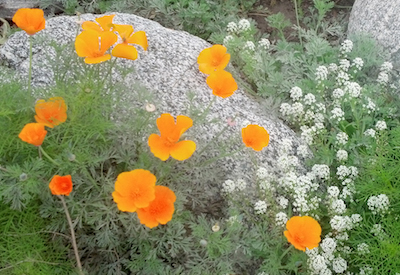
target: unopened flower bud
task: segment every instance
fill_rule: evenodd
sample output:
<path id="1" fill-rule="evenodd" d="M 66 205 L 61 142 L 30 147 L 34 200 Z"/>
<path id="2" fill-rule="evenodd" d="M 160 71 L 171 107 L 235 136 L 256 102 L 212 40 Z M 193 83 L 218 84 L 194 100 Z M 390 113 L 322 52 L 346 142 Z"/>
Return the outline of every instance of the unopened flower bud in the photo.
<path id="1" fill-rule="evenodd" d="M 212 227 L 212 231 L 216 232 L 220 230 L 220 228 L 219 223 L 217 223 L 213 226 Z"/>
<path id="2" fill-rule="evenodd" d="M 22 173 L 22 175 L 21 173 L 19 177 L 20 181 L 24 181 L 28 179 L 28 175 L 26 173 Z"/>
<path id="3" fill-rule="evenodd" d="M 73 161 L 77 158 L 76 157 L 74 154 L 71 153 L 68 153 L 68 160 L 72 162 Z"/>
<path id="4" fill-rule="evenodd" d="M 201 246 L 206 247 L 208 243 L 207 242 L 206 240 L 202 239 L 201 241 L 200 239 L 200 244 Z"/>

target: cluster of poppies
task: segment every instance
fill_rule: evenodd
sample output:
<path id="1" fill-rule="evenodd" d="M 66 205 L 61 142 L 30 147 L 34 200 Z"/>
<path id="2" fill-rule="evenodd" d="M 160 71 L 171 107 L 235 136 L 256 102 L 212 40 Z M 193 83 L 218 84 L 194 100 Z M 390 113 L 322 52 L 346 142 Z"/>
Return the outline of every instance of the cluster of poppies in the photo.
<path id="1" fill-rule="evenodd" d="M 136 212 L 141 223 L 151 228 L 161 224 L 165 224 L 172 219 L 176 197 L 173 191 L 165 186 L 156 186 L 156 177 L 149 170 L 137 169 L 127 172 L 120 173 L 117 178 L 112 196 L 119 210 L 129 212 Z M 109 60 L 112 56 L 134 60 L 138 58 L 138 52 L 132 44 L 140 45 L 146 51 L 148 46 L 145 31 L 134 32 L 132 25 L 123 25 L 111 23 L 115 15 L 108 15 L 96 19 L 96 22 L 86 21 L 82 24 L 83 31 L 78 35 L 75 41 L 75 48 L 78 56 L 85 57 L 84 62 L 90 64 L 103 62 Z M 188 117 L 182 115 L 178 116 L 175 121 L 171 114 L 164 113 L 157 120 L 157 124 L 160 134 L 151 134 L 147 142 L 153 155 L 165 162 L 170 157 L 180 161 L 188 159 L 194 152 L 196 148 L 195 142 L 188 140 L 179 141 L 183 133 L 193 125 L 193 121 Z M 199 70 L 208 75 L 206 82 L 216 96 L 226 98 L 232 95 L 238 87 L 232 75 L 224 70 L 229 63 L 230 57 L 225 47 L 221 45 L 215 45 L 203 50 L 198 57 Z M 38 100 L 35 105 L 35 123 L 25 124 L 18 137 L 23 141 L 36 146 L 41 146 L 47 133 L 45 127 L 52 128 L 66 121 L 67 117 L 67 107 L 62 97 L 52 97 L 48 101 Z M 295 248 L 303 251 L 317 247 L 320 241 L 321 227 L 315 219 L 307 216 L 294 216 L 287 222 L 284 234 L 287 239 Z M 45 28 L 45 21 L 43 11 L 39 9 L 30 9 L 26 8 L 17 10 L 12 20 L 15 24 L 29 35 L 33 35 Z M 245 145 L 256 151 L 260 151 L 269 144 L 269 134 L 264 128 L 258 125 L 251 124 L 242 129 L 242 139 Z M 56 175 L 50 181 L 49 187 L 53 195 L 69 195 L 72 190 L 72 184 L 71 175 L 62 176 Z M 110 54 L 105 53 L 118 41 L 118 33 L 121 42 L 114 46 Z"/>
<path id="2" fill-rule="evenodd" d="M 134 60 L 138 58 L 138 50 L 131 44 L 140 45 L 145 50 L 147 50 L 148 44 L 146 35 L 144 31 L 140 31 L 134 32 L 134 28 L 130 25 L 114 24 L 112 21 L 115 15 L 108 15 L 97 18 L 96 22 L 86 21 L 82 23 L 82 27 L 83 31 L 76 37 L 75 43 L 75 47 L 78 57 L 85 57 L 84 62 L 88 64 L 100 63 L 111 59 L 111 55 L 116 57 Z M 114 46 L 110 54 L 106 53 L 118 40 L 118 34 L 121 42 Z"/>

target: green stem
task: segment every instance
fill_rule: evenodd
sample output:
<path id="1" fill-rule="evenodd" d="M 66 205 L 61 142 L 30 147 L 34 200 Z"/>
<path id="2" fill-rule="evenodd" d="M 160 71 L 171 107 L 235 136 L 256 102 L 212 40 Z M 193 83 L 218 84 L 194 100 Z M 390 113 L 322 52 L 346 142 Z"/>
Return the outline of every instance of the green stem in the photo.
<path id="1" fill-rule="evenodd" d="M 280 258 L 280 264 L 282 260 L 287 253 L 291 250 L 292 250 L 293 245 L 290 245 L 283 253 Z"/>
<path id="2" fill-rule="evenodd" d="M 5 172 L 9 172 L 8 171 L 6 168 L 0 166 L 0 170 Z"/>
<path id="3" fill-rule="evenodd" d="M 298 36 L 300 41 L 301 46 L 303 46 L 302 38 L 300 32 L 300 25 L 299 20 L 298 5 L 297 0 L 294 0 L 295 11 L 296 17 L 296 21 L 298 28 L 298 34 L 299 32 Z"/>
<path id="4" fill-rule="evenodd" d="M 40 151 L 49 161 L 57 166 L 60 166 L 60 164 L 58 163 L 52 158 L 47 154 L 41 146 L 39 146 L 39 149 Z"/>
<path id="5" fill-rule="evenodd" d="M 82 275 L 84 275 L 82 268 L 82 266 L 80 260 L 78 249 L 77 247 L 75 234 L 71 218 L 65 201 L 63 196 L 62 195 L 58 195 L 59 198 L 61 199 L 63 206 L 67 219 L 70 228 L 71 234 L 71 239 L 77 263 L 77 266 L 79 270 L 79 274 Z"/>
<path id="6" fill-rule="evenodd" d="M 30 43 L 29 52 L 29 63 L 28 80 L 28 94 L 31 94 L 31 83 L 32 67 L 32 37 L 30 34 L 29 39 L 29 45 Z"/>

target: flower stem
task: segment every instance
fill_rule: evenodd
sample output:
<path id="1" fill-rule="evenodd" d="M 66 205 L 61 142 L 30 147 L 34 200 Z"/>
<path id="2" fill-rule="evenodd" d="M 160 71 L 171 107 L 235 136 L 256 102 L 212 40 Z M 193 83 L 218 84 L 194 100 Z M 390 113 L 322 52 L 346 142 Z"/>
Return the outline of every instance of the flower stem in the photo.
<path id="1" fill-rule="evenodd" d="M 43 146 L 39 146 L 39 152 L 45 156 L 49 161 L 57 166 L 60 166 L 60 164 L 58 163 L 46 153 L 42 147 Z"/>
<path id="2" fill-rule="evenodd" d="M 32 93 L 31 92 L 31 83 L 32 67 L 32 37 L 30 34 L 29 39 L 29 45 L 30 43 L 29 52 L 29 62 L 28 79 L 28 94 Z"/>
<path id="3" fill-rule="evenodd" d="M 280 258 L 280 262 L 281 262 L 285 255 L 292 249 L 293 245 L 290 245 L 283 253 Z"/>
<path id="4" fill-rule="evenodd" d="M 75 255 L 77 263 L 77 266 L 79 270 L 79 274 L 82 275 L 84 275 L 82 268 L 78 251 L 77 247 L 75 234 L 70 215 L 65 201 L 63 196 L 62 195 L 58 195 L 59 199 L 60 198 L 64 208 L 68 223 L 69 223 L 71 234 L 71 239 Z"/>

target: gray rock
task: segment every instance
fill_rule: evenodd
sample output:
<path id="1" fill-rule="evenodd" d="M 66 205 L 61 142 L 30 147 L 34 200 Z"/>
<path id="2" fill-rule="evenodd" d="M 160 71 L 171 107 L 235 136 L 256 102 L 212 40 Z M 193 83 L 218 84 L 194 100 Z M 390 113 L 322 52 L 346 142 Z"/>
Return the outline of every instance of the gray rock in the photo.
<path id="1" fill-rule="evenodd" d="M 400 68 L 400 18 L 400 6 L 398 0 L 388 0 L 384 1 L 378 0 L 356 0 L 353 6 L 349 20 L 348 31 L 349 35 L 360 33 L 364 33 L 372 35 L 384 49 L 390 52 L 393 65 L 397 68 Z"/>
<path id="2" fill-rule="evenodd" d="M 21 8 L 31 8 L 38 7 L 40 1 L 36 0 L 0 0 L 0 17 L 6 19 L 12 19 L 12 18 L 17 10 Z"/>
<path id="3" fill-rule="evenodd" d="M 208 120 L 217 119 L 219 123 L 205 123 L 189 129 L 187 133 L 195 142 L 204 146 L 217 136 L 220 143 L 229 146 L 233 151 L 241 145 L 241 126 L 247 122 L 259 124 L 266 128 L 270 134 L 270 144 L 260 152 L 251 152 L 252 150 L 244 150 L 232 157 L 226 158 L 221 162 L 222 178 L 227 179 L 238 179 L 236 178 L 253 179 L 255 168 L 250 159 L 253 154 L 260 165 L 274 171 L 278 154 L 278 142 L 285 138 L 290 139 L 295 146 L 300 143 L 294 132 L 281 121 L 268 112 L 266 108 L 258 103 L 256 99 L 250 96 L 240 89 L 231 97 L 224 99 L 214 96 L 206 83 L 206 76 L 199 71 L 196 61 L 199 53 L 211 45 L 205 41 L 185 32 L 168 29 L 155 22 L 134 15 L 117 13 L 114 19 L 114 23 L 134 25 L 135 31 L 144 30 L 147 34 L 149 45 L 147 52 L 139 49 L 139 58 L 134 61 L 122 59 L 118 59 L 118 64 L 128 67 L 134 66 L 135 72 L 128 75 L 126 84 L 134 90 L 138 82 L 145 86 L 154 97 L 154 103 L 158 113 L 170 113 L 174 115 L 189 115 L 189 105 L 188 92 L 195 94 L 195 100 L 191 103 L 202 110 L 214 99 L 209 111 Z M 34 42 L 33 50 L 34 54 L 33 87 L 54 85 L 53 73 L 49 68 L 47 61 L 54 53 L 51 43 L 65 44 L 72 43 L 79 31 L 78 18 L 73 16 L 62 16 L 48 19 L 46 29 L 33 36 Z M 29 43 L 27 35 L 21 31 L 11 36 L 9 40 L 0 50 L 0 58 L 23 77 L 27 76 Z M 228 119 L 235 116 L 238 125 L 228 127 L 222 135 L 218 136 L 221 129 L 227 126 Z M 94 20 L 96 16 L 89 14 L 83 14 L 81 20 Z M 130 95 L 125 95 L 128 102 Z M 72 75 L 70 81 L 75 81 Z M 211 152 L 208 157 L 213 157 Z"/>

